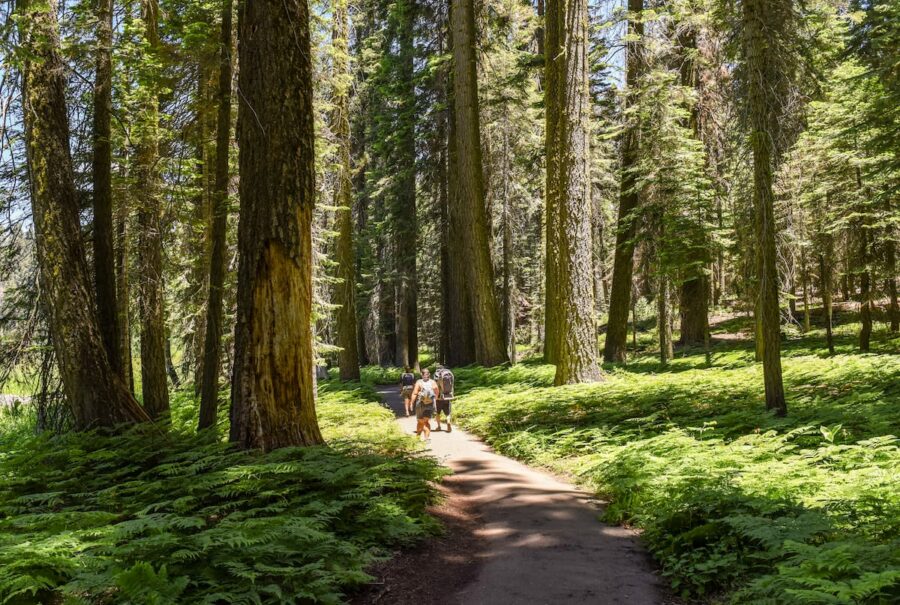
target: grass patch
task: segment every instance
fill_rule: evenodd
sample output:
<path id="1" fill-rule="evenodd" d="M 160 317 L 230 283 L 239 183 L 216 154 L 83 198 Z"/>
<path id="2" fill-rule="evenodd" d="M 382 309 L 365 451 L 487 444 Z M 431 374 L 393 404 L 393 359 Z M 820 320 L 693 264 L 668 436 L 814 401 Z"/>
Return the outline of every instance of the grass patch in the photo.
<path id="1" fill-rule="evenodd" d="M 26 429 L 28 419 L 4 417 L 0 423 L 0 603 L 338 603 L 345 591 L 370 580 L 364 569 L 396 548 L 434 532 L 436 523 L 424 510 L 438 497 L 431 483 L 443 473 L 433 459 L 417 455 L 417 445 L 398 431 L 392 414 L 374 402 L 378 399 L 369 386 L 321 384 L 318 412 L 329 447 L 281 449 L 266 455 L 237 451 L 213 436 L 195 436 L 196 402 L 183 392 L 173 398 L 172 428 L 168 433 L 141 426 L 117 437 L 90 433 L 36 436 Z"/>
<path id="2" fill-rule="evenodd" d="M 551 388 L 553 368 L 533 362 L 507 369 L 462 368 L 456 372 L 459 398 L 455 418 L 503 453 L 568 474 L 610 501 L 605 520 L 642 527 L 645 541 L 676 592 L 688 599 L 727 600 L 737 603 L 892 603 L 900 599 L 900 435 L 900 362 L 896 338 L 883 337 L 874 354 L 850 354 L 852 328 L 839 332 L 839 354 L 827 358 L 815 334 L 792 338 L 785 343 L 784 376 L 790 415 L 782 419 L 764 412 L 762 368 L 753 362 L 752 343 L 722 343 L 714 348 L 711 366 L 700 351 L 688 352 L 662 368 L 651 354 L 636 357 L 626 368 L 608 368 L 608 380 L 599 384 Z"/>

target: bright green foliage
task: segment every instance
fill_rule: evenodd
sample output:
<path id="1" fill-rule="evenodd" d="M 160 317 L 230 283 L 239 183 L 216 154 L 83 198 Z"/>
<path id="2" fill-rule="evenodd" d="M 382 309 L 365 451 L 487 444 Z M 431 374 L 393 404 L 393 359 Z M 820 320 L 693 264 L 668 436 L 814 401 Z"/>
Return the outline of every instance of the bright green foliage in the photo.
<path id="1" fill-rule="evenodd" d="M 226 444 L 191 434 L 197 406 L 183 395 L 174 402 L 173 430 L 166 434 L 152 427 L 140 427 L 114 438 L 93 433 L 74 433 L 56 437 L 0 433 L 4 453 L 0 455 L 0 603 L 276 603 L 341 602 L 343 590 L 369 581 L 364 568 L 392 548 L 410 542 L 435 529 L 435 523 L 423 510 L 437 498 L 429 482 L 441 474 L 433 459 L 414 456 L 415 444 L 397 430 L 391 414 L 374 403 L 371 389 L 324 384 L 317 407 L 329 447 L 281 449 L 265 456 L 233 450 Z"/>
<path id="2" fill-rule="evenodd" d="M 785 381 L 791 396 L 791 414 L 783 419 L 764 413 L 761 372 L 747 344 L 715 348 L 711 368 L 700 353 L 677 358 L 665 369 L 645 355 L 598 385 L 549 388 L 553 367 L 525 363 L 511 370 L 460 369 L 457 373 L 457 387 L 467 393 L 459 401 L 455 417 L 504 453 L 572 475 L 610 501 L 604 519 L 642 527 L 644 539 L 677 593 L 692 599 L 726 592 L 735 603 L 889 603 L 900 597 L 900 445 L 900 362 L 897 339 L 885 343 L 887 354 L 819 357 L 813 354 L 822 345 L 806 339 L 786 344 Z M 852 325 L 839 338 L 839 350 L 851 349 Z"/>

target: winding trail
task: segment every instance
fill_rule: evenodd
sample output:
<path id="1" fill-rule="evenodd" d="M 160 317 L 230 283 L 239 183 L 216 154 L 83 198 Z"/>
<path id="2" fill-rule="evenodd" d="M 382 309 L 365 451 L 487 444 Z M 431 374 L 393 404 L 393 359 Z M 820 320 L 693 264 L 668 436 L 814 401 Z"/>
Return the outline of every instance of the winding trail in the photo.
<path id="1" fill-rule="evenodd" d="M 630 530 L 601 523 L 598 519 L 601 505 L 588 494 L 559 479 L 497 454 L 475 437 L 455 427 L 452 433 L 432 432 L 429 451 L 455 473 L 443 483 L 450 508 L 474 510 L 480 522 L 469 529 L 480 546 L 468 552 L 433 552 L 423 555 L 432 559 L 444 557 L 450 566 L 453 558 L 475 558 L 476 562 L 464 585 L 443 586 L 438 594 L 418 602 L 476 605 L 503 605 L 583 603 L 643 605 L 665 603 L 665 595 L 648 555 Z M 397 387 L 380 387 L 379 392 L 387 405 L 394 411 L 404 431 L 414 432 L 415 420 L 406 416 Z M 427 583 L 442 581 L 439 574 L 421 580 Z M 406 602 L 402 599 L 383 598 L 378 603 Z"/>

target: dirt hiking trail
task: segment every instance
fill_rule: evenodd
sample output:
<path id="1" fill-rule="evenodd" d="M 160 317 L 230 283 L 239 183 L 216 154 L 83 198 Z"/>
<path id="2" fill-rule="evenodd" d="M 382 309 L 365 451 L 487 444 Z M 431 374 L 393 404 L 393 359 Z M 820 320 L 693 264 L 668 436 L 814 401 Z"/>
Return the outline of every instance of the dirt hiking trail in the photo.
<path id="1" fill-rule="evenodd" d="M 665 592 L 648 556 L 631 530 L 603 524 L 598 519 L 601 509 L 597 501 L 570 484 L 499 455 L 475 437 L 455 427 L 452 432 L 433 432 L 429 444 L 430 453 L 454 472 L 441 486 L 448 500 L 434 512 L 448 525 L 448 536 L 431 540 L 416 551 L 401 556 L 384 571 L 380 589 L 369 593 L 363 602 L 487 605 L 503 605 L 584 603 L 640 605 L 666 603 Z M 414 433 L 416 419 L 406 417 L 397 387 L 379 387 L 379 392 L 387 405 L 394 411 L 405 433 Z"/>

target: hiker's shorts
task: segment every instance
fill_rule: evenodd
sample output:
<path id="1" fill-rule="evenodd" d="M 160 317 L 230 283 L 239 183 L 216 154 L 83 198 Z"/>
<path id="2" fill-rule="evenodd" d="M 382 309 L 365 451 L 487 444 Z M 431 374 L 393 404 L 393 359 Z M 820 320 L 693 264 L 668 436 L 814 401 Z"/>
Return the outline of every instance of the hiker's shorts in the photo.
<path id="1" fill-rule="evenodd" d="M 413 386 L 403 386 L 401 390 L 401 396 L 405 399 L 407 399 L 411 397 L 413 390 Z"/>
<path id="2" fill-rule="evenodd" d="M 417 402 L 415 410 L 417 419 L 426 418 L 432 418 L 434 415 L 435 407 L 433 403 L 426 404 L 422 402 Z"/>
<path id="3" fill-rule="evenodd" d="M 451 415 L 451 400 L 447 399 L 438 399 L 436 403 L 436 410 L 437 414 L 443 414 L 448 417 Z"/>

